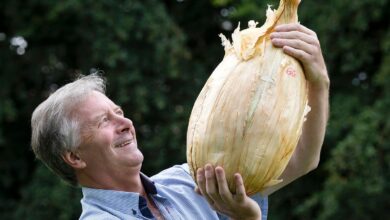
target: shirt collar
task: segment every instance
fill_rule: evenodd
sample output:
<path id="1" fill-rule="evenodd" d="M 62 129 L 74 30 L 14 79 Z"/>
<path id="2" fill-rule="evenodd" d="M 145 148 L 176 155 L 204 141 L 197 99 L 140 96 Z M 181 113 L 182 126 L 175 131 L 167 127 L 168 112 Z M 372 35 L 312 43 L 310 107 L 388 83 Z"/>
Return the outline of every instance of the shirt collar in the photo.
<path id="1" fill-rule="evenodd" d="M 153 195 L 157 194 L 157 190 L 155 185 L 153 181 L 148 177 L 145 174 L 141 173 L 140 174 L 141 181 L 146 193 L 149 194 L 153 194 Z"/>
<path id="2" fill-rule="evenodd" d="M 86 187 L 82 187 L 83 197 L 84 202 L 96 204 L 103 204 L 108 207 L 119 211 L 123 213 L 134 214 L 134 210 L 138 210 L 140 207 L 140 203 L 143 204 L 143 200 L 146 200 L 138 194 L 140 193 L 111 190 L 90 188 Z M 157 190 L 155 185 L 153 181 L 143 173 L 140 173 L 141 182 L 147 194 L 153 194 L 153 195 L 157 194 Z"/>

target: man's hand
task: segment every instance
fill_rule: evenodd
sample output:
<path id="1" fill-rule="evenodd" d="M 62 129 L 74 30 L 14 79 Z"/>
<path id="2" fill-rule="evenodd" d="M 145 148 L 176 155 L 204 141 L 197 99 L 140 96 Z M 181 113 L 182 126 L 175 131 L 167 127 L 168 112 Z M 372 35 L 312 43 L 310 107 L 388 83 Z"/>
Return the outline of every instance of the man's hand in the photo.
<path id="1" fill-rule="evenodd" d="M 205 168 L 199 168 L 197 171 L 197 176 L 198 188 L 195 188 L 197 192 L 205 197 L 208 202 L 213 209 L 233 219 L 248 220 L 261 220 L 261 210 L 259 206 L 256 202 L 246 195 L 245 189 L 242 178 L 240 174 L 236 173 L 234 177 L 236 186 L 236 193 L 234 194 L 231 193 L 228 187 L 225 175 L 223 168 L 218 166 L 214 169 L 210 164 L 206 164 Z"/>
<path id="2" fill-rule="evenodd" d="M 319 41 L 315 32 L 298 23 L 294 23 L 292 24 L 288 24 L 278 25 L 273 32 L 270 37 L 272 42 L 274 46 L 283 48 L 283 51 L 287 54 L 297 59 L 302 63 L 307 81 L 309 82 L 309 86 L 316 88 L 327 88 L 329 85 L 329 80 L 325 63 L 324 58 L 323 58 Z"/>

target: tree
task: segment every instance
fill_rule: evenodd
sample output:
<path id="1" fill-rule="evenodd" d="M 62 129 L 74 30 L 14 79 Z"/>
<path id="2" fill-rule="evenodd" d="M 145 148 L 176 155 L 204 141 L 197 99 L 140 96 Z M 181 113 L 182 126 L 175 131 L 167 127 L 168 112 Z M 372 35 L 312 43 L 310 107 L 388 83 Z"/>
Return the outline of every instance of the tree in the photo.
<path id="1" fill-rule="evenodd" d="M 74 219 L 80 212 L 77 204 L 80 198 L 79 190 L 70 188 L 56 179 L 35 160 L 29 146 L 30 130 L 29 122 L 32 111 L 49 93 L 70 80 L 78 73 L 86 74 L 99 70 L 109 80 L 108 93 L 131 117 L 138 130 L 139 144 L 148 162 L 144 168 L 144 173 L 151 174 L 164 167 L 185 161 L 185 136 L 187 116 L 191 108 L 189 104 L 194 98 L 191 80 L 195 73 L 188 70 L 185 64 L 189 62 L 189 53 L 184 44 L 185 36 L 167 13 L 164 5 L 157 1 L 90 1 L 79 1 L 75 0 L 60 2 L 40 0 L 42 1 L 7 1 L 2 3 L 0 7 L 1 20 L 6 22 L 1 24 L 0 28 L 2 36 L 0 57 L 2 69 L 1 80 L 0 141 L 2 160 L 0 184 L 1 189 L 0 202 L 0 214 L 3 219 L 26 218 L 48 219 L 57 217 L 65 202 L 71 204 L 64 215 L 60 215 L 60 219 Z M 156 155 L 156 148 L 160 149 Z"/>

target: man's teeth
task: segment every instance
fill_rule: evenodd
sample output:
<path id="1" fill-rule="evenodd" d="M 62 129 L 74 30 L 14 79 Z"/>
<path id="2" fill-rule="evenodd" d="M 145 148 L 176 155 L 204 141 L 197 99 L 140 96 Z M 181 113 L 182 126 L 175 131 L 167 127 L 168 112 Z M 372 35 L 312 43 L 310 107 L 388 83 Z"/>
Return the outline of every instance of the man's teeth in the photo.
<path id="1" fill-rule="evenodd" d="M 131 143 L 133 141 L 130 140 L 128 141 L 127 141 L 121 144 L 117 145 L 116 144 L 116 148 L 124 147 L 125 146 Z"/>

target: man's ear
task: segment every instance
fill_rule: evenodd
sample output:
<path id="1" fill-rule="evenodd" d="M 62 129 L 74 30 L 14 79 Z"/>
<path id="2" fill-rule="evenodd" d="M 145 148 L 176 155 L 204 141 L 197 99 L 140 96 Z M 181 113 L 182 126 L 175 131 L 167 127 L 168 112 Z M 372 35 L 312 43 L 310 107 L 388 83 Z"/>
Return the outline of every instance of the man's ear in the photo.
<path id="1" fill-rule="evenodd" d="M 86 163 L 80 158 L 78 153 L 69 151 L 66 151 L 62 156 L 63 160 L 69 165 L 75 169 L 82 169 L 86 167 Z"/>

